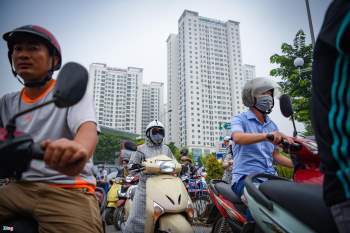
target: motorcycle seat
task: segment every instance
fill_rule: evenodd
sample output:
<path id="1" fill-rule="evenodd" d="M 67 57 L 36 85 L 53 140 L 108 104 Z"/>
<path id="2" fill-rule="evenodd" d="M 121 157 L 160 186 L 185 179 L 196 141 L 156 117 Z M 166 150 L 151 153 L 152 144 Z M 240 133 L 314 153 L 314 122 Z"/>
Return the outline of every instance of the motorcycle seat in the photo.
<path id="1" fill-rule="evenodd" d="M 241 198 L 236 195 L 232 190 L 230 185 L 224 182 L 219 182 L 214 185 L 215 188 L 218 192 L 220 194 L 225 198 L 231 202 L 236 204 L 240 204 L 242 203 Z"/>
<path id="2" fill-rule="evenodd" d="M 37 233 L 39 232 L 38 227 L 38 223 L 33 219 L 28 217 L 28 218 L 23 217 L 23 218 L 14 219 L 1 223 L 1 230 L 8 229 L 9 232 L 24 233 Z"/>
<path id="3" fill-rule="evenodd" d="M 269 180 L 259 185 L 259 190 L 268 198 L 290 212 L 294 216 L 316 232 L 321 233 L 337 232 L 337 229 L 331 213 L 325 204 L 323 198 L 323 191 L 321 185 L 300 184 L 292 182 L 277 180 Z"/>

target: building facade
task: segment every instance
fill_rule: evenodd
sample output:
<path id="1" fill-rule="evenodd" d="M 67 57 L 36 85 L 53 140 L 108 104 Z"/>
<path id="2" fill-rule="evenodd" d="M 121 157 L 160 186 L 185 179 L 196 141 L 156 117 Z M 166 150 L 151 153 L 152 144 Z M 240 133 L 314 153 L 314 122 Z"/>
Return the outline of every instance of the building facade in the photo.
<path id="1" fill-rule="evenodd" d="M 247 64 L 244 64 L 243 67 L 243 73 L 244 83 L 248 81 L 256 78 L 255 66 Z"/>
<path id="2" fill-rule="evenodd" d="M 158 82 L 152 82 L 149 84 L 143 84 L 142 95 L 142 135 L 144 135 L 147 125 L 152 121 L 157 119 L 158 120 L 164 124 L 164 83 Z"/>
<path id="3" fill-rule="evenodd" d="M 187 146 L 192 149 L 194 156 L 208 153 L 216 149 L 220 138 L 220 124 L 230 121 L 233 115 L 241 113 L 244 109 L 241 97 L 241 88 L 243 84 L 242 61 L 239 22 L 229 20 L 225 22 L 200 16 L 197 12 L 185 10 L 178 21 L 178 34 L 172 34 L 167 38 L 168 68 L 168 108 L 173 109 L 169 116 L 168 125 L 171 130 L 168 140 L 174 142 L 179 146 Z"/>
<path id="4" fill-rule="evenodd" d="M 90 84 L 94 96 L 97 120 L 99 125 L 131 133 L 141 134 L 142 120 L 142 83 L 143 69 L 141 68 L 130 67 L 124 69 L 109 67 L 105 64 L 99 63 L 94 63 L 90 65 L 89 73 L 91 81 L 94 83 Z"/>

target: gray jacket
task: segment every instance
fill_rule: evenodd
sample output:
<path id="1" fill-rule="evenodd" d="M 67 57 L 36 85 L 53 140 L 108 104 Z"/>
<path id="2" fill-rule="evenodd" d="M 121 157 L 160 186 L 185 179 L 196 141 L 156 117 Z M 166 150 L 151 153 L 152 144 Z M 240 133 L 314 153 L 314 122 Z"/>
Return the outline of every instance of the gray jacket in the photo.
<path id="1" fill-rule="evenodd" d="M 122 232 L 127 233 L 144 233 L 144 224 L 146 212 L 146 184 L 147 178 L 152 175 L 147 175 L 141 172 L 140 176 L 140 180 L 137 187 L 133 201 L 132 208 L 129 217 L 127 221 L 125 230 Z M 160 146 L 156 146 L 150 142 L 146 139 L 145 144 L 139 146 L 137 150 L 144 153 L 146 159 L 154 157 L 158 155 L 162 154 L 166 155 L 175 160 L 175 158 L 172 153 L 168 146 L 161 144 Z M 130 159 L 129 164 L 141 163 L 142 153 L 136 151 L 132 154 Z"/>

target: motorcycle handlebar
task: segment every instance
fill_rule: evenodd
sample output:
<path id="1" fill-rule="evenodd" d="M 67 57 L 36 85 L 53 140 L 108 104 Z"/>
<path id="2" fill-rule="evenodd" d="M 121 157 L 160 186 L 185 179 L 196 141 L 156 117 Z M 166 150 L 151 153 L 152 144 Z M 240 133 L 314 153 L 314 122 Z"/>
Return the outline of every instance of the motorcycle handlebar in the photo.
<path id="1" fill-rule="evenodd" d="M 283 140 L 279 143 L 284 147 L 289 148 L 292 150 L 300 150 L 302 147 L 302 145 L 298 143 L 295 143 L 291 144 L 287 141 Z M 269 134 L 268 133 L 267 138 L 269 141 L 273 141 L 274 140 L 274 136 L 273 134 Z"/>
<path id="2" fill-rule="evenodd" d="M 44 155 L 44 151 L 41 147 L 39 143 L 34 143 L 31 148 L 31 152 L 33 160 L 34 159 L 43 160 Z"/>

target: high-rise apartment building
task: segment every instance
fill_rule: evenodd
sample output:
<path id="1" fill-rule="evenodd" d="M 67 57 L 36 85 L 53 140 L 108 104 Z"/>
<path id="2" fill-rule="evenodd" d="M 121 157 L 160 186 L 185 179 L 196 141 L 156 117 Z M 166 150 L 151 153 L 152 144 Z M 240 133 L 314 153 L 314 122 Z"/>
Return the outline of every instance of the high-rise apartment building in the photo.
<path id="1" fill-rule="evenodd" d="M 247 64 L 244 64 L 243 67 L 243 73 L 244 83 L 248 81 L 256 78 L 255 66 Z"/>
<path id="2" fill-rule="evenodd" d="M 158 120 L 164 124 L 164 89 L 164 84 L 160 82 L 152 82 L 149 84 L 143 84 L 142 95 L 142 135 L 144 135 L 147 125 L 152 121 L 157 119 Z"/>
<path id="3" fill-rule="evenodd" d="M 166 125 L 166 138 L 168 143 L 174 142 L 176 146 L 180 147 L 180 136 L 179 121 L 180 117 L 179 115 L 180 107 L 179 109 L 180 99 L 180 86 L 179 88 L 180 83 L 178 77 L 178 53 L 179 55 L 178 46 L 178 40 L 176 34 L 170 34 L 167 40 L 167 111 L 168 115 Z"/>
<path id="4" fill-rule="evenodd" d="M 229 20 L 225 22 L 200 16 L 196 12 L 185 10 L 178 21 L 178 34 L 172 34 L 167 38 L 168 66 L 168 107 L 173 111 L 169 115 L 168 126 L 170 130 L 169 140 L 180 146 L 187 146 L 191 148 L 195 157 L 203 153 L 207 153 L 214 150 L 219 142 L 220 133 L 219 124 L 229 122 L 233 115 L 239 113 L 244 110 L 241 98 L 241 88 L 244 82 L 242 71 L 242 61 L 239 22 Z"/>
<path id="5" fill-rule="evenodd" d="M 92 86 L 95 103 L 96 113 L 98 124 L 106 127 L 133 133 L 141 134 L 142 118 L 142 84 L 143 68 L 128 67 L 127 69 L 122 69 L 109 67 L 105 64 L 98 63 L 94 63 L 90 65 L 89 75 L 90 73 L 90 80 L 94 80 Z"/>

